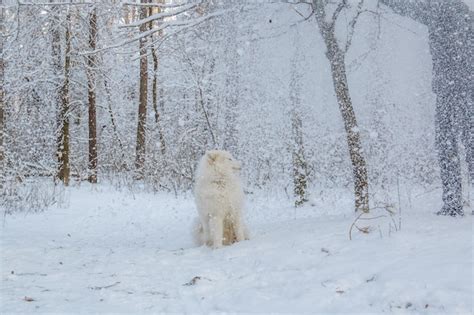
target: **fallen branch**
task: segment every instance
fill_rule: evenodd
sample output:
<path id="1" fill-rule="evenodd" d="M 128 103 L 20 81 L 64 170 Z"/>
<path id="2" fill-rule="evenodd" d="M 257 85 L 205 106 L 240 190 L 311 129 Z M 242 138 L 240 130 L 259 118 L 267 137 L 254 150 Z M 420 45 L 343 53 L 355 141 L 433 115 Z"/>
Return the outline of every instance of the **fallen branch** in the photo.
<path id="1" fill-rule="evenodd" d="M 89 289 L 94 290 L 98 290 L 107 289 L 115 286 L 121 283 L 119 282 L 115 282 L 115 283 L 110 285 L 102 286 L 89 287 Z"/>
<path id="2" fill-rule="evenodd" d="M 390 218 L 391 222 L 390 225 L 390 229 L 393 222 L 393 224 L 395 231 L 399 230 L 395 221 L 394 216 L 396 214 L 395 211 L 391 210 L 392 205 L 387 205 L 385 206 L 380 206 L 371 208 L 371 210 L 378 209 L 382 209 L 384 210 L 389 214 L 387 215 L 384 214 L 372 217 L 363 217 L 363 215 L 369 215 L 371 214 L 370 210 L 368 213 L 364 212 L 362 212 L 355 218 L 350 227 L 349 232 L 349 239 L 352 240 L 352 231 L 354 227 L 361 232 L 367 235 L 370 231 L 370 226 L 362 227 L 357 226 L 357 222 L 360 221 L 367 221 L 374 220 L 382 218 Z"/>
<path id="3" fill-rule="evenodd" d="M 196 276 L 194 277 L 188 282 L 182 285 L 185 286 L 191 286 L 196 284 L 198 280 L 202 279 L 201 278 L 200 276 Z"/>
<path id="4" fill-rule="evenodd" d="M 356 218 L 351 225 L 349 231 L 349 239 L 352 240 L 352 231 L 353 227 L 357 224 L 356 223 L 364 213 L 365 212 L 361 212 Z"/>

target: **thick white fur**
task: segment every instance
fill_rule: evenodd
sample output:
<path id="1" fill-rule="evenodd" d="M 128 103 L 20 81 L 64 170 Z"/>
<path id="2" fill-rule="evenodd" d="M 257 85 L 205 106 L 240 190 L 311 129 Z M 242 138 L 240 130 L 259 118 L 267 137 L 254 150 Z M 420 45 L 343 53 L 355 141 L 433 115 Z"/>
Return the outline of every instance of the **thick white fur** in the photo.
<path id="1" fill-rule="evenodd" d="M 205 244 L 214 248 L 218 248 L 224 245 L 228 245 L 248 238 L 248 233 L 243 221 L 242 212 L 244 204 L 244 194 L 239 175 L 240 163 L 233 159 L 232 155 L 226 151 L 217 150 L 208 151 L 201 159 L 197 168 L 194 194 L 199 216 L 199 220 L 195 226 L 194 235 L 196 242 L 200 245 Z"/>

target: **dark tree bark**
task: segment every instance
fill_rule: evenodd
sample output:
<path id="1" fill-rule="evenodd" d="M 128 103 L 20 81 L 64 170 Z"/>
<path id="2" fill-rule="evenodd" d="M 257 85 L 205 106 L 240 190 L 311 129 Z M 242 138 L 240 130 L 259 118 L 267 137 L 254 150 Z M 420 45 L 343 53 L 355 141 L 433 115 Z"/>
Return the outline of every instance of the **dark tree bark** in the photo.
<path id="1" fill-rule="evenodd" d="M 146 48 L 145 47 L 147 42 L 146 37 L 142 37 L 139 41 L 140 65 L 140 73 L 139 96 L 138 119 L 136 149 L 136 156 L 135 165 L 137 178 L 143 178 L 144 174 L 144 169 L 146 150 L 146 130 L 147 108 L 148 86 L 148 64 Z M 140 19 L 145 19 L 148 15 L 148 8 L 144 6 L 141 8 Z M 143 23 L 140 27 L 140 33 L 146 32 L 148 28 L 148 23 Z M 146 0 L 141 0 L 142 5 L 149 2 Z"/>
<path id="2" fill-rule="evenodd" d="M 350 96 L 346 73 L 345 54 L 349 46 L 350 42 L 343 48 L 339 46 L 335 33 L 335 26 L 339 14 L 347 5 L 346 0 L 341 0 L 332 16 L 330 21 L 326 21 L 326 2 L 322 0 L 313 0 L 313 7 L 320 32 L 326 46 L 326 55 L 330 63 L 333 85 L 344 125 L 349 152 L 352 165 L 355 197 L 355 211 L 369 212 L 369 205 L 368 178 L 366 162 L 363 153 L 360 136 L 360 132 Z M 351 27 L 355 26 L 355 19 L 354 22 Z"/>
<path id="3" fill-rule="evenodd" d="M 71 46 L 70 13 L 67 13 L 66 18 L 65 50 L 64 73 L 64 81 L 60 91 L 61 99 L 61 105 L 58 124 L 60 127 L 60 133 L 57 140 L 58 164 L 58 171 L 57 176 L 66 186 L 69 184 L 70 176 L 70 164 L 69 157 L 70 159 L 69 140 L 70 136 L 69 131 L 69 112 L 70 102 L 69 95 L 70 73 L 70 68 L 71 64 L 70 60 Z"/>
<path id="4" fill-rule="evenodd" d="M 89 151 L 88 153 L 89 159 L 88 163 L 89 173 L 88 180 L 92 183 L 97 183 L 97 166 L 98 162 L 97 145 L 97 132 L 96 97 L 96 78 L 95 74 L 96 60 L 95 54 L 90 54 L 87 58 L 87 62 L 88 70 L 87 68 L 88 82 L 88 120 L 89 132 L 88 147 Z M 97 31 L 97 15 L 95 7 L 89 16 L 89 47 L 92 52 L 96 49 Z"/>
<path id="5" fill-rule="evenodd" d="M 112 100 L 110 88 L 108 83 L 107 78 L 104 78 L 104 87 L 106 95 L 107 103 L 108 107 L 107 107 L 114 135 L 119 145 L 119 149 L 121 150 L 123 158 L 124 156 L 125 158 L 124 152 L 125 154 L 125 149 L 123 144 L 119 135 L 118 129 L 114 113 L 112 107 Z"/>
<path id="6" fill-rule="evenodd" d="M 471 183 L 474 177 L 474 103 L 473 99 L 474 89 L 474 64 L 473 55 L 474 49 L 473 14 L 465 3 L 459 0 L 446 1 L 442 0 L 421 1 L 393 0 L 381 0 L 381 2 L 393 9 L 397 13 L 409 17 L 427 26 L 429 34 L 429 42 L 433 65 L 433 74 L 432 87 L 436 97 L 436 116 L 435 120 L 436 142 L 443 192 L 443 207 L 437 214 L 456 216 L 463 215 L 461 167 L 458 144 L 460 138 L 466 149 L 466 157 Z"/>
<path id="7" fill-rule="evenodd" d="M 153 71 L 154 69 L 152 88 L 152 102 L 155 113 L 155 123 L 157 124 L 159 136 L 161 154 L 165 154 L 166 150 L 166 146 L 163 129 L 160 119 L 160 109 L 158 107 L 158 80 L 157 76 L 158 70 L 158 58 L 156 50 L 153 46 L 151 52 L 153 59 Z"/>
<path id="8" fill-rule="evenodd" d="M 3 45 L 4 41 L 0 39 L 0 196 L 3 190 L 5 178 L 6 169 L 5 154 L 5 142 L 4 138 L 5 128 L 5 111 L 4 88 L 3 84 L 4 80 L 4 70 L 3 49 Z M 0 19 L 4 21 L 4 11 L 3 2 L 4 1 L 0 0 Z M 3 23 L 0 23 L 0 34 L 5 34 L 5 28 Z"/>
<path id="9" fill-rule="evenodd" d="M 55 77 L 63 77 L 63 65 L 61 46 L 61 35 L 59 31 L 59 24 L 56 19 L 59 15 L 59 10 L 58 6 L 51 6 L 51 13 L 52 11 L 50 22 L 49 21 L 51 36 L 51 54 L 53 70 Z M 56 87 L 55 96 L 55 105 L 57 110 L 56 115 L 56 130 L 55 134 L 56 138 L 56 147 L 57 169 L 55 176 L 55 179 L 60 179 L 61 152 L 62 132 L 62 90 L 64 85 L 63 81 L 62 84 Z M 53 0 L 49 1 L 53 3 Z"/>

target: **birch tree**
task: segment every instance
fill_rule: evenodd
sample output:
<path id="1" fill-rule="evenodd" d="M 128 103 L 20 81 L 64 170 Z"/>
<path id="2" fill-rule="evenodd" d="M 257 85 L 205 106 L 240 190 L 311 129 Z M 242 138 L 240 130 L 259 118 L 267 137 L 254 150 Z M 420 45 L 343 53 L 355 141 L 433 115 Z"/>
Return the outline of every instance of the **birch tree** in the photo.
<path id="1" fill-rule="evenodd" d="M 2 195 L 4 185 L 6 168 L 5 157 L 4 132 L 5 134 L 5 115 L 4 86 L 4 59 L 3 55 L 4 49 L 4 41 L 3 38 L 0 42 L 0 195 Z M 4 1 L 0 0 L 0 20 L 5 21 L 3 2 Z M 3 36 L 5 33 L 5 28 L 3 22 L 0 25 L 0 36 Z"/>
<path id="2" fill-rule="evenodd" d="M 347 0 L 339 0 L 334 3 L 323 0 L 313 0 L 311 4 L 313 13 L 317 22 L 320 34 L 326 47 L 326 56 L 330 64 L 332 79 L 335 93 L 344 125 L 349 153 L 351 161 L 354 185 L 355 201 L 355 211 L 369 212 L 369 188 L 367 167 L 361 142 L 361 138 L 360 131 L 352 103 L 347 77 L 345 58 L 351 44 L 352 38 L 358 17 L 362 12 L 362 8 L 364 0 L 360 0 L 357 7 L 357 12 L 348 25 L 348 35 L 346 40 L 343 44 L 336 36 L 336 28 L 341 12 L 349 7 Z M 332 14 L 330 14 L 332 8 Z"/>

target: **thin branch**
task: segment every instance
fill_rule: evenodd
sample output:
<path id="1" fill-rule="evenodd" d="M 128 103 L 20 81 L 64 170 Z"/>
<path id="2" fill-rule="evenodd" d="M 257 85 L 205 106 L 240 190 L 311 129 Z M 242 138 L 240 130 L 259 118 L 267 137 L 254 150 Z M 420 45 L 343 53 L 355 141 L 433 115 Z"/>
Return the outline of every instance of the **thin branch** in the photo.
<path id="1" fill-rule="evenodd" d="M 378 209 L 382 209 L 386 211 L 387 211 L 388 215 L 384 214 L 372 217 L 363 217 L 361 216 L 369 214 L 365 212 L 361 212 L 354 220 L 350 227 L 349 232 L 349 239 L 352 240 L 352 231 L 355 226 L 359 231 L 360 231 L 364 233 L 368 233 L 370 227 L 361 228 L 357 226 L 357 222 L 367 220 L 367 221 L 388 217 L 394 225 L 395 231 L 398 231 L 399 229 L 394 218 L 395 213 L 389 209 L 393 206 L 389 205 L 384 205 L 386 206 L 380 206 L 372 207 L 371 210 Z"/>
<path id="2" fill-rule="evenodd" d="M 165 18 L 170 17 L 174 17 L 186 12 L 198 6 L 201 3 L 197 3 L 189 5 L 183 7 L 178 10 L 167 12 L 161 12 L 150 16 L 144 19 L 142 19 L 130 24 L 119 26 L 119 28 L 135 27 L 139 27 L 143 24 L 151 22 L 155 20 L 162 20 Z"/>
<path id="3" fill-rule="evenodd" d="M 307 20 L 313 15 L 315 11 L 313 7 L 311 7 L 312 9 L 309 15 L 306 17 L 294 7 L 293 6 L 294 11 L 304 19 L 301 21 L 305 21 Z"/>
<path id="4" fill-rule="evenodd" d="M 349 28 L 348 37 L 345 45 L 344 52 L 346 53 L 350 47 L 352 42 L 353 34 L 354 36 L 355 27 L 360 15 L 364 12 L 362 9 L 364 2 L 364 0 L 360 0 L 357 7 L 357 12 L 353 19 L 351 20 L 349 24 Z"/>
<path id="5" fill-rule="evenodd" d="M 115 282 L 115 283 L 110 285 L 100 286 L 89 287 L 89 289 L 94 290 L 98 290 L 107 289 L 115 286 L 121 283 L 122 282 Z"/>
<path id="6" fill-rule="evenodd" d="M 183 7 L 184 6 L 189 4 L 187 3 L 177 4 L 173 4 L 153 3 L 140 3 L 128 2 L 124 2 L 123 5 L 126 6 L 146 7 L 156 7 L 164 9 L 170 8 L 172 8 L 170 9 Z M 202 3 L 202 1 L 199 1 L 199 3 Z"/>
<path id="7" fill-rule="evenodd" d="M 102 48 L 91 51 L 87 51 L 79 53 L 79 55 L 84 55 L 93 54 L 104 51 L 121 47 L 135 42 L 141 39 L 152 35 L 168 28 L 175 27 L 182 27 L 187 29 L 191 27 L 196 26 L 208 20 L 209 19 L 213 18 L 222 14 L 227 11 L 219 11 L 221 12 L 216 12 L 199 18 L 188 21 L 171 21 L 163 23 L 158 27 L 141 33 L 141 34 L 133 38 L 114 45 L 107 46 Z M 151 44 L 147 44 L 144 48 L 148 48 Z"/>
<path id="8" fill-rule="evenodd" d="M 361 212 L 356 218 L 351 225 L 349 231 L 349 239 L 352 240 L 352 231 L 353 227 L 357 224 L 356 223 L 361 217 L 365 212 Z"/>
<path id="9" fill-rule="evenodd" d="M 374 217 L 362 218 L 362 217 L 357 220 L 373 220 L 385 217 L 387 217 L 387 215 L 381 215 Z"/>
<path id="10" fill-rule="evenodd" d="M 42 3 L 24 2 L 18 1 L 18 5 L 21 6 L 52 6 L 63 5 L 68 6 L 72 5 L 75 6 L 88 5 L 92 5 L 95 3 L 91 2 L 82 2 L 78 3 L 70 2 L 55 2 L 45 3 L 47 2 Z"/>
<path id="11" fill-rule="evenodd" d="M 343 8 L 345 8 L 347 5 L 347 0 L 342 0 L 342 1 L 338 6 L 334 12 L 332 16 L 330 27 L 331 28 L 333 28 L 335 25 L 337 21 L 339 15 Z"/>
<path id="12" fill-rule="evenodd" d="M 171 33 L 169 33 L 165 36 L 159 37 L 155 40 L 153 40 L 149 43 L 146 44 L 143 48 L 143 50 L 148 50 L 144 53 L 149 55 L 148 49 L 153 46 L 157 49 L 160 49 L 161 46 L 167 39 L 196 26 L 208 20 L 227 12 L 228 11 L 220 11 L 222 12 L 217 12 L 189 22 L 191 24 L 184 24 L 180 25 L 179 29 Z M 173 27 L 177 25 L 166 25 L 156 30 L 160 31 L 169 27 Z M 142 56 L 139 56 L 131 60 L 134 61 L 140 58 Z"/>

